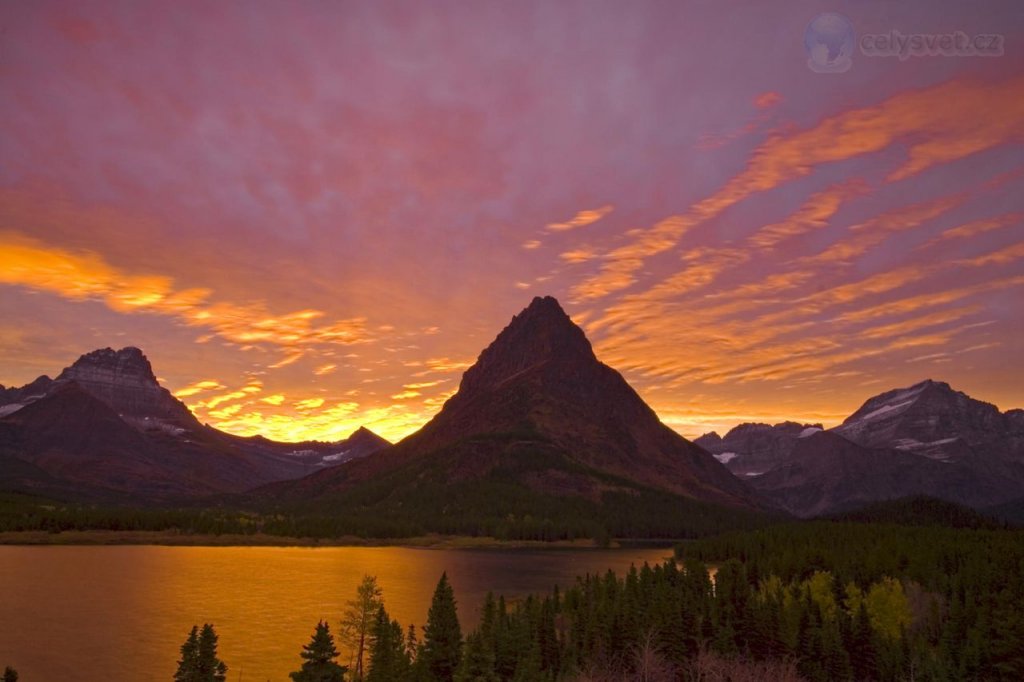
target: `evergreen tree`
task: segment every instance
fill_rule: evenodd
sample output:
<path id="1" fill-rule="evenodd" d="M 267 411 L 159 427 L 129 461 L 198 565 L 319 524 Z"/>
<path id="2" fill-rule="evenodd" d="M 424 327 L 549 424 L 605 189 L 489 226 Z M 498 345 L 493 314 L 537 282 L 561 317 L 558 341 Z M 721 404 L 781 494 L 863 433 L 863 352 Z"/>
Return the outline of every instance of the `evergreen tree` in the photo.
<path id="1" fill-rule="evenodd" d="M 414 661 L 419 647 L 418 641 L 416 633 L 416 629 L 414 624 L 409 624 L 407 631 L 405 642 L 405 652 L 410 661 Z"/>
<path id="2" fill-rule="evenodd" d="M 310 643 L 304 646 L 300 655 L 304 660 L 300 670 L 289 674 L 290 678 L 296 682 L 343 682 L 347 669 L 336 662 L 339 653 L 335 647 L 334 639 L 330 632 L 328 623 L 320 621 L 317 625 Z"/>
<path id="3" fill-rule="evenodd" d="M 181 658 L 178 662 L 178 669 L 174 676 L 175 682 L 224 682 L 226 678 L 227 666 L 217 658 L 217 636 L 211 624 L 204 624 L 201 630 L 194 625 L 181 649 Z"/>
<path id="4" fill-rule="evenodd" d="M 417 659 L 417 667 L 428 679 L 440 682 L 452 682 L 461 659 L 462 635 L 458 619 L 454 593 L 446 574 L 443 573 L 433 596 L 424 633 L 424 640 Z"/>
<path id="5" fill-rule="evenodd" d="M 211 624 L 204 624 L 199 636 L 198 653 L 198 665 L 199 681 L 204 682 L 224 682 L 226 678 L 227 666 L 217 656 L 217 646 L 218 638 Z"/>
<path id="6" fill-rule="evenodd" d="M 850 637 L 847 647 L 850 656 L 854 677 L 858 680 L 874 679 L 877 673 L 876 658 L 873 633 L 868 612 L 863 601 L 859 606 L 852 625 Z"/>
<path id="7" fill-rule="evenodd" d="M 465 652 L 455 677 L 456 682 L 498 682 L 499 678 L 495 671 L 495 655 L 493 647 L 487 642 L 482 632 L 478 630 L 467 636 Z"/>
<path id="8" fill-rule="evenodd" d="M 341 624 L 341 635 L 351 649 L 354 663 L 353 675 L 355 680 L 362 680 L 364 676 L 364 663 L 372 628 L 379 610 L 383 604 L 382 592 L 374 576 L 365 575 L 357 588 L 355 599 L 347 601 Z"/>
<path id="9" fill-rule="evenodd" d="M 401 625 L 396 621 L 390 620 L 384 607 L 380 606 L 371 634 L 371 641 L 369 649 L 369 670 L 366 677 L 366 682 L 387 682 L 406 679 L 410 671 L 411 662 L 403 636 Z"/>
<path id="10" fill-rule="evenodd" d="M 181 658 L 178 662 L 178 669 L 173 678 L 175 682 L 192 682 L 198 679 L 197 675 L 198 667 L 198 626 L 194 625 L 191 630 L 186 640 L 180 648 Z"/>
<path id="11" fill-rule="evenodd" d="M 16 670 L 9 666 L 6 666 L 3 675 L 2 682 L 17 682 L 19 677 L 19 676 Z"/>

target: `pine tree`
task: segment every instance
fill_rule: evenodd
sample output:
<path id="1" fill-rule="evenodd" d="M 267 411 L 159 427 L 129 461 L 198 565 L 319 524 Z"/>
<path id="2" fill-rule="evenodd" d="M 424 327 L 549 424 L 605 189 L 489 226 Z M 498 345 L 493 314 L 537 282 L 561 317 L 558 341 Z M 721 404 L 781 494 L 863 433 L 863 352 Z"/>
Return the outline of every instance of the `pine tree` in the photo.
<path id="1" fill-rule="evenodd" d="M 18 682 L 19 676 L 16 670 L 9 666 L 6 666 L 3 675 L 2 682 Z"/>
<path id="2" fill-rule="evenodd" d="M 456 682 L 498 682 L 499 678 L 495 671 L 495 655 L 494 648 L 487 641 L 481 631 L 477 630 L 467 636 L 466 641 L 465 654 L 462 659 L 455 677 Z"/>
<path id="3" fill-rule="evenodd" d="M 335 647 L 334 639 L 330 632 L 328 623 L 320 621 L 317 625 L 310 643 L 304 646 L 300 655 L 304 660 L 300 670 L 289 674 L 290 678 L 296 682 L 342 682 L 348 669 L 335 662 L 339 653 Z"/>
<path id="4" fill-rule="evenodd" d="M 178 669 L 174 676 L 175 682 L 192 682 L 198 679 L 197 675 L 198 671 L 198 626 L 194 625 L 191 630 L 186 640 L 181 647 L 181 658 L 178 662 Z"/>
<path id="5" fill-rule="evenodd" d="M 201 630 L 197 626 L 193 626 L 188 637 L 181 648 L 181 658 L 178 662 L 178 669 L 174 676 L 175 682 L 225 682 L 227 666 L 217 658 L 217 636 L 211 624 L 204 624 Z"/>
<path id="6" fill-rule="evenodd" d="M 416 633 L 416 629 L 414 624 L 409 624 L 405 641 L 405 648 L 406 654 L 410 661 L 414 661 L 419 647 L 418 641 Z"/>
<path id="7" fill-rule="evenodd" d="M 410 669 L 411 661 L 406 649 L 401 626 L 397 621 L 390 620 L 384 607 L 380 606 L 371 634 L 371 641 L 369 649 L 369 670 L 366 677 L 366 682 L 387 682 L 407 679 Z"/>
<path id="8" fill-rule="evenodd" d="M 199 636 L 198 649 L 198 670 L 200 682 L 224 682 L 226 678 L 227 666 L 217 656 L 217 646 L 218 638 L 211 624 L 204 624 Z"/>
<path id="9" fill-rule="evenodd" d="M 428 618 L 424 633 L 424 640 L 417 661 L 417 665 L 427 678 L 441 682 L 451 682 L 461 660 L 462 636 L 457 616 L 456 604 L 453 590 L 444 572 L 436 588 L 428 614 Z"/>
<path id="10" fill-rule="evenodd" d="M 859 680 L 872 679 L 876 676 L 877 670 L 876 653 L 874 643 L 874 636 L 866 606 L 862 602 L 858 608 L 851 627 L 850 640 L 847 646 L 855 678 Z"/>
<path id="11" fill-rule="evenodd" d="M 362 680 L 364 675 L 364 662 L 372 628 L 379 610 L 383 603 L 382 592 L 374 576 L 365 575 L 357 588 L 355 599 L 347 601 L 341 624 L 341 635 L 352 651 L 355 666 L 353 676 L 355 680 Z"/>

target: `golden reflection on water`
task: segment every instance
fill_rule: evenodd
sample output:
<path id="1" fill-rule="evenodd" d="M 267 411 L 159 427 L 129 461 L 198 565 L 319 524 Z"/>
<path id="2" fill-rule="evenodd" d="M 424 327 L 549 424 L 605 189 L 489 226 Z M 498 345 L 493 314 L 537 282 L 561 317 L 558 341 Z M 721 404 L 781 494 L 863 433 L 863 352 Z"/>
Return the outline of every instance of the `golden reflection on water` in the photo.
<path id="1" fill-rule="evenodd" d="M 377 576 L 389 614 L 404 624 L 422 626 L 439 575 L 446 570 L 454 586 L 463 630 L 475 624 L 487 590 L 514 596 L 550 590 L 553 585 L 570 585 L 574 577 L 588 572 L 625 571 L 631 563 L 658 562 L 670 554 L 668 549 L 492 551 L 374 548 L 178 547 L 134 546 L 126 547 L 0 547 L 0 666 L 12 664 L 26 681 L 168 680 L 172 677 L 180 647 L 192 625 L 213 622 L 220 637 L 219 653 L 229 666 L 229 680 L 288 680 L 287 673 L 298 668 L 300 647 L 308 642 L 317 620 L 328 619 L 334 632 L 345 601 L 351 598 L 364 573 Z"/>

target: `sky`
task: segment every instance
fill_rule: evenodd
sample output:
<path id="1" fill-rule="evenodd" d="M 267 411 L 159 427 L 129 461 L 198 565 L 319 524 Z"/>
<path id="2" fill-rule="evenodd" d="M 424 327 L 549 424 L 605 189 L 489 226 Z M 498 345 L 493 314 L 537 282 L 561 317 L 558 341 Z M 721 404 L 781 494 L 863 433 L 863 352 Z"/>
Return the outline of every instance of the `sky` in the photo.
<path id="1" fill-rule="evenodd" d="M 1020 0 L 947 0 L 560 2 L 2 2 L 0 6 L 0 382 L 12 387 L 58 371 L 92 348 L 140 346 L 162 382 L 203 420 L 228 432 L 292 441 L 341 439 L 363 424 L 393 441 L 411 433 L 436 413 L 479 353 L 535 295 L 554 295 L 589 336 L 600 359 L 620 371 L 667 423 L 688 438 L 748 421 L 838 423 L 872 395 L 931 377 L 1005 409 L 1024 406 L 1024 23 Z M 917 36 L 917 51 L 884 55 L 884 39 Z M 943 47 L 946 34 L 976 47 Z"/>

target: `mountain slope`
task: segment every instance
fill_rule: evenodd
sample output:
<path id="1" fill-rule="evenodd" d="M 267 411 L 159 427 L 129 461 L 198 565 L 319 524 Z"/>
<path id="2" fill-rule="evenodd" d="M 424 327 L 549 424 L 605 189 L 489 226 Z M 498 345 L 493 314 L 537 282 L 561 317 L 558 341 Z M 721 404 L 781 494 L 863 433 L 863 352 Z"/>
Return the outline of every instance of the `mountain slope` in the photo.
<path id="1" fill-rule="evenodd" d="M 434 508 L 448 506 L 452 514 L 467 514 L 470 507 L 483 515 L 503 512 L 496 500 L 474 499 L 473 486 L 481 490 L 500 487 L 506 500 L 516 498 L 522 502 L 516 510 L 560 498 L 565 505 L 602 505 L 608 498 L 643 500 L 654 496 L 677 506 L 688 500 L 749 509 L 758 506 L 753 493 L 709 454 L 666 427 L 617 372 L 598 361 L 586 337 L 552 298 L 537 298 L 504 329 L 463 377 L 458 391 L 423 429 L 370 459 L 326 470 L 299 480 L 269 486 L 256 493 L 264 499 L 292 500 L 327 499 L 349 506 L 393 508 L 404 505 L 430 504 L 419 495 L 425 486 L 437 491 Z"/>
<path id="2" fill-rule="evenodd" d="M 871 398 L 839 426 L 834 429 L 835 433 L 866 447 L 885 447 L 897 449 L 938 460 L 958 461 L 971 456 L 975 449 L 1000 450 L 999 454 L 1010 458 L 1012 454 L 1006 440 L 1014 429 L 1015 419 L 1010 415 L 1001 413 L 995 406 L 972 398 L 966 394 L 952 389 L 948 383 L 926 380 L 908 388 L 892 390 Z"/>
<path id="3" fill-rule="evenodd" d="M 804 438 L 823 429 L 821 424 L 801 424 L 793 422 L 785 422 L 774 425 L 755 423 L 745 423 L 732 428 L 723 439 L 713 432 L 700 437 L 693 442 L 709 451 L 735 475 L 743 477 L 757 476 L 770 470 L 788 458 L 799 439 Z"/>
<path id="4" fill-rule="evenodd" d="M 870 503 L 918 495 L 927 495 L 977 508 L 1013 498 L 1019 485 L 1010 478 L 1007 468 L 998 461 L 986 461 L 984 465 L 938 461 L 898 450 L 866 448 L 831 432 L 820 432 L 798 441 L 788 458 L 769 472 L 748 479 L 751 485 L 775 504 L 797 516 L 806 517 L 855 509 Z"/>
<path id="5" fill-rule="evenodd" d="M 754 424 L 738 426 L 722 438 L 712 433 L 698 440 L 769 500 L 799 517 L 852 509 L 861 505 L 915 495 L 928 495 L 979 509 L 1012 500 L 1024 494 L 1024 431 L 1019 409 L 1001 413 L 995 406 L 974 399 L 942 382 L 927 380 L 906 388 L 892 390 L 870 398 L 840 426 L 823 433 L 817 425 L 805 427 L 789 422 L 772 427 Z"/>
<path id="6" fill-rule="evenodd" d="M 338 461 L 366 456 L 389 443 L 361 428 L 347 442 L 284 444 L 262 439 L 231 436 L 199 423 L 187 408 L 158 383 L 147 358 L 139 349 L 130 347 L 118 351 L 103 349 L 85 354 L 53 380 L 43 377 L 20 389 L 4 389 L 0 399 L 7 403 L 0 410 L 0 454 L 9 473 L 0 478 L 4 490 L 42 492 L 64 499 L 102 499 L 114 501 L 147 502 L 241 491 L 272 481 L 302 476 Z"/>

